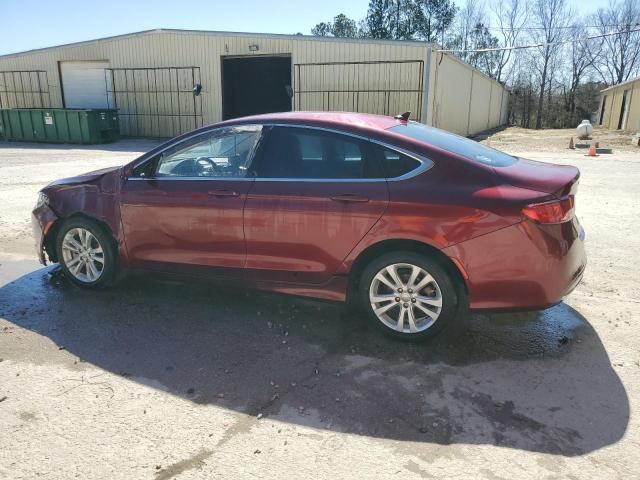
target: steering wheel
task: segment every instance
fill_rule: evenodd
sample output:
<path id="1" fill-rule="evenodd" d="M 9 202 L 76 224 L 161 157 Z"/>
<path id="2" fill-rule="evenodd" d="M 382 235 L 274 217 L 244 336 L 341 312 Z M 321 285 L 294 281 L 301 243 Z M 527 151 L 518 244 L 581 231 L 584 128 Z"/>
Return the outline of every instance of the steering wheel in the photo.
<path id="1" fill-rule="evenodd" d="M 204 174 L 207 167 L 210 167 L 212 172 L 219 172 L 220 168 L 211 158 L 207 157 L 199 157 L 195 159 L 195 163 L 199 168 L 198 176 L 199 176 Z"/>

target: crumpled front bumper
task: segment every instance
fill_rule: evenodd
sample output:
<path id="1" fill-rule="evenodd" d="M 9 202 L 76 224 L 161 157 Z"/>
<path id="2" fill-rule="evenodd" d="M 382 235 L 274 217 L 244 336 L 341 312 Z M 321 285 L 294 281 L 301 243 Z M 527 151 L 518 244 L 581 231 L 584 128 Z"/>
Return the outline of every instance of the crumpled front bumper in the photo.
<path id="1" fill-rule="evenodd" d="M 46 265 L 47 263 L 47 256 L 45 250 L 45 240 L 48 232 L 58 218 L 58 217 L 47 204 L 34 208 L 31 219 L 37 256 L 41 264 Z"/>

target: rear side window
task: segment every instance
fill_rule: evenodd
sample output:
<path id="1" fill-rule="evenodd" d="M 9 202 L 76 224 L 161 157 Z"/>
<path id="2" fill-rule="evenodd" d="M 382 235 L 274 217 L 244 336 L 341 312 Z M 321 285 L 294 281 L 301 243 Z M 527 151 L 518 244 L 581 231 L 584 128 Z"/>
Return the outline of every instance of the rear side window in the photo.
<path id="1" fill-rule="evenodd" d="M 387 178 L 396 178 L 406 174 L 418 168 L 421 164 L 419 161 L 406 155 L 396 151 L 384 148 L 382 148 L 381 154 L 383 166 L 386 173 Z"/>
<path id="2" fill-rule="evenodd" d="M 259 156 L 257 176 L 263 178 L 312 179 L 340 179 L 383 178 L 378 159 L 371 155 L 367 142 L 347 135 L 299 127 L 272 127 L 267 135 Z"/>
<path id="3" fill-rule="evenodd" d="M 459 155 L 473 161 L 495 167 L 503 167 L 513 165 L 517 160 L 516 158 L 503 152 L 496 150 L 474 141 L 439 129 L 430 127 L 416 122 L 407 122 L 409 123 L 399 125 L 389 128 L 389 131 L 409 137 Z"/>

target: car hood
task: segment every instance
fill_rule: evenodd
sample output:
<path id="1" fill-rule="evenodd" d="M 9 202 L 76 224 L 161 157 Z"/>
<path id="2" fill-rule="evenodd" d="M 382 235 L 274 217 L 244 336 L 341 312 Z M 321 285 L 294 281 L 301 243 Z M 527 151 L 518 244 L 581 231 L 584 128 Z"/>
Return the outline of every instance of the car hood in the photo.
<path id="1" fill-rule="evenodd" d="M 76 176 L 58 179 L 47 186 L 60 186 L 93 183 L 107 175 L 114 174 L 122 169 L 122 166 L 113 167 L 105 168 L 81 174 Z"/>

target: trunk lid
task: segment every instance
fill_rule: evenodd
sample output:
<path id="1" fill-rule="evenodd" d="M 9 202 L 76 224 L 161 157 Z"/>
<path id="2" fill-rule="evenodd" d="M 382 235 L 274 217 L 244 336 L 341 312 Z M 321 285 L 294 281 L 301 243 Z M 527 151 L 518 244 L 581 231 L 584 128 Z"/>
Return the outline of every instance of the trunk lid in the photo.
<path id="1" fill-rule="evenodd" d="M 575 167 L 567 165 L 559 165 L 520 158 L 512 165 L 498 168 L 494 168 L 495 174 L 505 182 L 514 186 L 551 194 L 555 196 L 560 197 L 571 194 L 575 194 L 577 187 L 580 174 L 579 170 Z"/>

